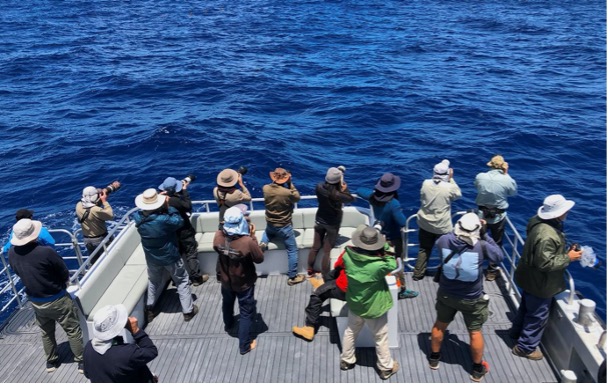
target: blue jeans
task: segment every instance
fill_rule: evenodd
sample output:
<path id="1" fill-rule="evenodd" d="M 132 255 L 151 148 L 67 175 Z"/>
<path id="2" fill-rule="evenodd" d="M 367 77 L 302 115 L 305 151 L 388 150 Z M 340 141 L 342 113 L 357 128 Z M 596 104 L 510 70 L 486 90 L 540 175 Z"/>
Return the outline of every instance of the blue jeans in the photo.
<path id="1" fill-rule="evenodd" d="M 221 290 L 223 300 L 222 305 L 222 312 L 224 325 L 229 328 L 233 326 L 234 322 L 234 304 L 236 299 L 238 298 L 240 318 L 238 334 L 240 354 L 244 354 L 249 351 L 251 340 L 250 332 L 251 324 L 256 312 L 256 303 L 254 297 L 254 285 L 242 292 L 236 292 L 222 285 Z"/>
<path id="2" fill-rule="evenodd" d="M 553 298 L 543 299 L 523 291 L 522 294 L 522 299 L 511 329 L 512 335 L 519 336 L 517 344 L 520 350 L 526 353 L 531 353 L 539 346 L 545 327 L 548 321 L 549 313 Z"/>
<path id="3" fill-rule="evenodd" d="M 148 286 L 147 305 L 150 306 L 154 305 L 158 293 L 162 287 L 162 283 L 164 271 L 168 271 L 177 288 L 178 297 L 179 296 L 183 314 L 191 313 L 193 309 L 193 304 L 188 275 L 183 262 L 180 257 L 175 263 L 164 266 L 159 266 L 148 263 L 147 268 L 149 281 Z"/>
<path id="4" fill-rule="evenodd" d="M 284 243 L 287 250 L 288 260 L 288 277 L 293 278 L 297 275 L 298 255 L 298 251 L 292 224 L 287 225 L 283 227 L 275 227 L 268 223 L 261 239 L 261 242 L 268 243 L 273 237 L 277 236 L 284 240 Z"/>

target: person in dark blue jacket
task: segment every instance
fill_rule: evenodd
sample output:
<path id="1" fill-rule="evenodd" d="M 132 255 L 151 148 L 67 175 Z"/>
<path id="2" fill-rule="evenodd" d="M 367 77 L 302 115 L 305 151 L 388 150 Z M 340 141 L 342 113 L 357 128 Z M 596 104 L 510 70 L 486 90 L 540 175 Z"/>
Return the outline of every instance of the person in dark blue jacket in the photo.
<path id="1" fill-rule="evenodd" d="M 183 224 L 183 220 L 178 211 L 167 204 L 167 196 L 159 195 L 155 189 L 149 188 L 135 198 L 135 205 L 142 210 L 134 213 L 134 221 L 141 238 L 142 245 L 146 259 L 149 281 L 148 285 L 146 315 L 149 323 L 155 316 L 153 307 L 162 286 L 164 270 L 168 271 L 175 284 L 180 300 L 185 321 L 190 321 L 198 312 L 198 306 L 193 304 L 188 275 L 180 255 L 178 242 L 177 231 Z"/>
<path id="2" fill-rule="evenodd" d="M 390 173 L 384 173 L 377 182 L 373 191 L 368 188 L 359 188 L 356 192 L 359 196 L 369 201 L 372 208 L 375 219 L 381 222 L 382 228 L 381 232 L 385 236 L 388 243 L 395 248 L 395 257 L 404 258 L 404 249 L 401 228 L 405 226 L 406 222 L 406 218 L 402 210 L 398 197 L 397 191 L 401 185 L 400 177 Z M 404 272 L 398 274 L 400 286 L 399 299 L 414 298 L 418 296 L 418 292 L 406 288 Z"/>
<path id="3" fill-rule="evenodd" d="M 158 356 L 158 351 L 156 347 L 143 329 L 139 328 L 137 318 L 128 316 L 127 309 L 121 304 L 116 305 L 108 305 L 99 309 L 94 316 L 93 323 L 93 339 L 88 342 L 84 350 L 84 375 L 93 383 L 135 383 L 158 382 L 158 377 L 152 374 L 147 364 Z M 124 329 L 128 330 L 136 343 L 125 343 L 121 335 Z"/>

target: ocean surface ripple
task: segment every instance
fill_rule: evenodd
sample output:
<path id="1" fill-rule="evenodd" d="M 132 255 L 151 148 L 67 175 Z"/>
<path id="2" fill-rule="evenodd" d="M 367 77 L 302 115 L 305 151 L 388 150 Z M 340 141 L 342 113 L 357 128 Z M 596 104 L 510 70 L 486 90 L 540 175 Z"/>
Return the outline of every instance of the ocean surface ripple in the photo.
<path id="1" fill-rule="evenodd" d="M 511 199 L 510 218 L 521 231 L 547 195 L 558 192 L 577 202 L 566 223 L 567 240 L 592 246 L 604 263 L 599 270 L 584 269 L 576 262 L 570 268 L 580 292 L 597 302 L 599 314 L 606 316 L 606 3 L 588 0 L 540 1 L 339 0 L 161 1 L 62 1 L 4 0 L 0 20 L 0 174 L 4 181 L 0 186 L 0 240 L 6 240 L 18 208 L 34 208 L 36 217 L 52 227 L 75 227 L 73 209 L 85 185 L 103 186 L 117 178 L 125 187 L 109 199 L 120 216 L 133 206 L 134 197 L 148 187 L 155 187 L 167 176 L 183 177 L 191 171 L 199 177 L 190 189 L 197 200 L 210 199 L 217 172 L 226 167 L 249 166 L 245 181 L 258 198 L 270 170 L 279 165 L 292 170 L 297 188 L 310 195 L 328 167 L 345 164 L 350 189 L 372 185 L 383 172 L 390 171 L 402 176 L 400 199 L 408 216 L 418 209 L 420 184 L 443 157 L 451 160 L 464 197 L 453 205 L 456 211 L 474 207 L 474 177 L 494 153 L 503 153 L 519 186 L 519 195 Z"/>

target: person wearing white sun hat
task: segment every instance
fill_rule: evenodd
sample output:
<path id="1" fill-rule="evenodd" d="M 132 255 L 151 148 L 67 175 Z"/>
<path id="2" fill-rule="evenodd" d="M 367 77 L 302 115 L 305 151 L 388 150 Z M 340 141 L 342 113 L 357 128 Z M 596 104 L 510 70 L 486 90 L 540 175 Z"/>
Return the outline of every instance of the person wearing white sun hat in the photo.
<path id="1" fill-rule="evenodd" d="M 547 197 L 535 216 L 529 220 L 526 231 L 527 235 L 522 255 L 515 272 L 515 281 L 522 290 L 522 299 L 511 329 L 508 334 L 514 339 L 518 340 L 512 351 L 515 355 L 533 360 L 539 360 L 544 357 L 538 347 L 548 318 L 553 296 L 565 290 L 566 286 L 564 272 L 571 262 L 581 258 L 582 252 L 576 248 L 575 243 L 567 249 L 565 235 L 563 231 L 563 224 L 569 211 L 575 205 L 574 201 L 565 199 L 562 195 L 556 194 Z"/>

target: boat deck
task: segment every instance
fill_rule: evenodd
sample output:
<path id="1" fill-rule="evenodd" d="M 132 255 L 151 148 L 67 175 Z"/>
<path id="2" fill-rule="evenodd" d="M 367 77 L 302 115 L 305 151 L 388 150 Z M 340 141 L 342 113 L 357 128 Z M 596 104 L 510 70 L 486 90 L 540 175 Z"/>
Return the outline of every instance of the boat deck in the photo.
<path id="1" fill-rule="evenodd" d="M 148 366 L 163 382 L 382 382 L 375 370 L 375 351 L 371 348 L 357 349 L 357 365 L 353 370 L 342 372 L 339 368 L 340 340 L 335 323 L 329 316 L 328 309 L 323 314 L 321 327 L 314 341 L 310 343 L 293 336 L 290 329 L 294 325 L 303 325 L 305 306 L 312 289 L 308 282 L 291 287 L 286 284 L 286 276 L 269 276 L 258 279 L 255 292 L 258 312 L 254 327 L 258 340 L 258 348 L 244 356 L 239 355 L 237 334 L 229 335 L 223 331 L 220 288 L 213 277 L 206 283 L 193 289 L 201 311 L 189 324 L 183 320 L 175 288 L 170 284 L 157 306 L 163 312 L 145 328 L 159 349 L 159 356 Z M 469 351 L 469 338 L 460 313 L 450 326 L 442 348 L 442 359 L 439 370 L 429 370 L 426 358 L 429 351 L 430 330 L 435 318 L 434 300 L 437 286 L 430 277 L 418 282 L 411 281 L 411 274 L 406 275 L 408 287 L 421 291 L 418 298 L 398 301 L 399 310 L 400 348 L 390 350 L 402 368 L 388 382 L 470 382 L 469 373 L 472 364 Z M 14 314 L 0 335 L 0 382 L 87 382 L 86 377 L 78 373 L 63 331 L 58 328 L 57 334 L 62 364 L 53 374 L 46 373 L 41 341 L 30 305 Z M 547 360 L 532 361 L 514 356 L 511 352 L 512 343 L 507 334 L 514 312 L 501 293 L 501 278 L 495 282 L 485 282 L 485 289 L 491 297 L 490 307 L 491 315 L 484 327 L 485 347 L 485 359 L 490 363 L 490 373 L 482 380 L 486 382 L 557 382 L 558 378 Z"/>

